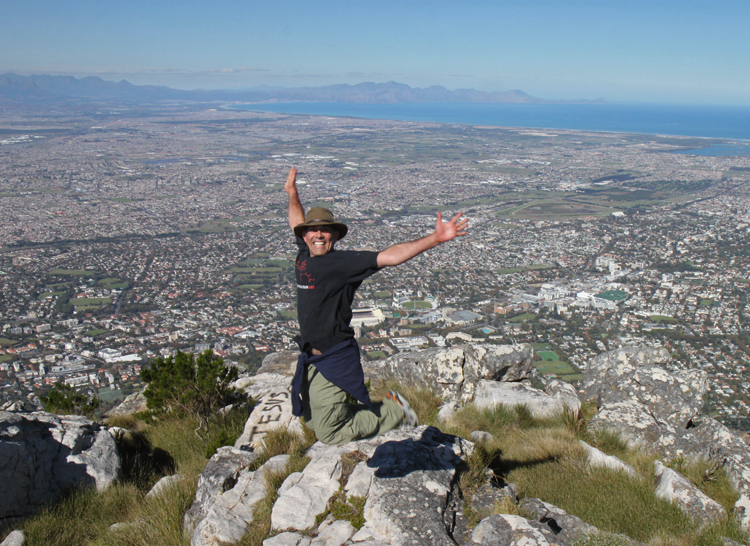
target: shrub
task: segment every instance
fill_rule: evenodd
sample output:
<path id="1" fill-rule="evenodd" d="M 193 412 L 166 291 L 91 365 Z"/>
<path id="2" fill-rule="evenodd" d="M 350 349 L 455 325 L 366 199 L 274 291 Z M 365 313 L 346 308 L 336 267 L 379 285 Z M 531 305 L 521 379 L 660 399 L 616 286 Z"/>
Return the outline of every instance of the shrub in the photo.
<path id="1" fill-rule="evenodd" d="M 47 412 L 64 415 L 83 415 L 89 418 L 93 418 L 94 414 L 99 407 L 100 403 L 99 399 L 94 397 L 89 400 L 86 396 L 78 392 L 73 387 L 61 382 L 57 382 L 47 395 L 39 397 Z"/>
<path id="2" fill-rule="evenodd" d="M 208 350 L 195 357 L 192 353 L 179 352 L 166 358 L 160 357 L 141 371 L 141 378 L 149 384 L 144 393 L 147 400 L 147 406 L 150 410 L 159 412 L 171 409 L 191 413 L 201 418 L 205 418 L 223 407 L 236 401 L 238 397 L 237 392 L 228 385 L 237 378 L 238 372 L 236 368 L 225 366 L 222 359 Z"/>

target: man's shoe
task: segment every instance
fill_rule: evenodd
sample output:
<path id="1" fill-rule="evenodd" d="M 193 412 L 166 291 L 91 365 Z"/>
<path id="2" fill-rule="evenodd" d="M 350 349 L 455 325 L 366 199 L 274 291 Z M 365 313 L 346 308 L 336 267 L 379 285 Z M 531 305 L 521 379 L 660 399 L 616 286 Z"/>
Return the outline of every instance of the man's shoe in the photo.
<path id="1" fill-rule="evenodd" d="M 401 393 L 391 390 L 386 396 L 387 399 L 393 401 L 401 408 L 404 413 L 404 425 L 411 427 L 419 426 L 419 418 L 406 399 Z"/>

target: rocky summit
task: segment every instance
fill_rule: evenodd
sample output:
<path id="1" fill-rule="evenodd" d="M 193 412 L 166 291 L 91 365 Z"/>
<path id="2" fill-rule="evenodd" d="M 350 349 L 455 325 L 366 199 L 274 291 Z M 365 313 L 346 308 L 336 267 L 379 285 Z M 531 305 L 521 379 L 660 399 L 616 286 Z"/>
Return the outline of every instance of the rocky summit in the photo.
<path id="1" fill-rule="evenodd" d="M 402 382 L 430 387 L 444 398 L 438 425 L 402 428 L 377 437 L 339 445 L 314 444 L 305 452 L 309 461 L 303 470 L 290 473 L 279 486 L 270 517 L 272 536 L 263 542 L 264 546 L 357 545 L 564 545 L 601 533 L 595 526 L 541 498 L 520 497 L 516 484 L 499 482 L 490 471 L 469 500 L 461 489 L 461 476 L 479 443 L 491 439 L 491 434 L 477 429 L 466 439 L 440 431 L 441 424 L 449 425 L 456 411 L 468 403 L 481 407 L 525 405 L 533 416 L 547 417 L 564 411 L 575 417 L 585 402 L 598 408 L 588 427 L 617 434 L 630 445 L 654 454 L 653 473 L 646 477 L 621 460 L 580 441 L 586 467 L 608 469 L 642 479 L 655 477 L 654 494 L 671 502 L 701 526 L 727 518 L 726 509 L 665 463 L 676 458 L 710 461 L 713 468 L 724 467 L 740 495 L 733 514 L 750 531 L 750 450 L 741 436 L 700 412 L 707 382 L 706 373 L 696 370 L 669 374 L 663 365 L 671 358 L 665 350 L 648 347 L 627 347 L 601 354 L 587 363 L 579 389 L 553 379 L 542 386 L 532 364 L 533 352 L 530 346 L 471 345 L 399 354 L 380 363 L 375 371 L 379 376 L 394 375 Z M 285 469 L 290 457 L 282 454 L 257 465 L 264 436 L 277 427 L 301 431 L 300 424 L 292 417 L 288 389 L 294 354 L 271 355 L 256 376 L 239 378 L 235 384 L 258 401 L 236 445 L 219 448 L 200 476 L 194 501 L 183 518 L 183 529 L 193 546 L 215 546 L 239 542 L 251 526 L 261 502 L 266 499 L 270 478 Z M 111 480 L 88 453 L 108 453 L 111 437 L 89 422 L 40 414 L 2 414 L 0 466 L 7 483 L 13 483 L 13 504 L 3 504 L 3 518 L 25 512 L 18 507 L 31 501 L 14 488 L 38 490 L 42 479 L 49 484 L 66 484 L 59 469 L 77 463 L 81 480 L 104 487 Z M 21 453 L 51 461 L 49 473 L 20 466 Z M 340 503 L 361 508 L 359 519 L 333 508 Z M 151 494 L 164 494 L 179 476 L 160 481 Z M 71 444 L 63 430 L 86 430 L 88 435 Z M 486 516 L 471 525 L 466 511 Z M 628 536 L 614 536 L 618 543 L 638 544 Z M 115 469 L 115 459 L 104 466 Z M 46 436 L 40 431 L 59 430 Z"/>

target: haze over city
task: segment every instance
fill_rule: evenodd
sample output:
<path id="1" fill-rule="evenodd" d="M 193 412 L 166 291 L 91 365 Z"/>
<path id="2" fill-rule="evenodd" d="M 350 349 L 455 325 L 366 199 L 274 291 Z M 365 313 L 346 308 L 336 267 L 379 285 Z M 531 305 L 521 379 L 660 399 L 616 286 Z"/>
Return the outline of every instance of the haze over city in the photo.
<path id="1" fill-rule="evenodd" d="M 180 89 L 238 89 L 264 85 L 292 87 L 395 81 L 418 87 L 442 85 L 449 89 L 470 88 L 485 91 L 519 89 L 537 97 L 568 100 L 601 98 L 611 101 L 747 105 L 750 99 L 750 62 L 746 54 L 750 46 L 744 26 L 750 15 L 748 3 L 734 1 L 589 2 L 585 1 L 473 2 L 340 2 L 313 3 L 290 0 L 275 2 L 150 2 L 104 3 L 87 0 L 71 3 L 33 0 L 3 3 L 0 7 L 0 73 L 99 76 L 106 80 L 126 80 L 134 84 L 165 85 Z"/>

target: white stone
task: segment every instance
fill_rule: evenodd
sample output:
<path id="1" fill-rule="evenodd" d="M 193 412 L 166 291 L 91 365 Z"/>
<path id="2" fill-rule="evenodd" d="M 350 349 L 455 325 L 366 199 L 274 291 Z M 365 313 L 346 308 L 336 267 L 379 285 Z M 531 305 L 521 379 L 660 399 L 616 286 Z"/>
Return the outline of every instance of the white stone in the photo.
<path id="1" fill-rule="evenodd" d="M 655 461 L 655 475 L 657 479 L 656 496 L 676 503 L 681 509 L 695 520 L 707 524 L 727 516 L 723 506 L 706 495 L 679 473 L 665 466 L 659 461 Z"/>
<path id="2" fill-rule="evenodd" d="M 263 546 L 310 546 L 311 539 L 299 533 L 293 532 L 284 532 L 263 541 Z"/>
<path id="3" fill-rule="evenodd" d="M 326 446 L 322 448 L 316 443 L 307 453 L 311 459 L 301 476 L 290 475 L 279 490 L 279 496 L 272 511 L 271 520 L 271 527 L 272 531 L 295 530 L 301 531 L 314 527 L 316 515 L 325 511 L 328 501 L 339 488 L 339 479 L 341 475 L 341 455 L 347 451 L 341 446 Z"/>
<path id="4" fill-rule="evenodd" d="M 551 396 L 544 392 L 522 383 L 512 383 L 481 380 L 477 386 L 473 403 L 479 408 L 489 408 L 501 405 L 511 408 L 518 406 L 526 406 L 535 418 L 545 418 L 552 417 L 566 410 L 580 410 L 580 403 L 576 397 L 575 401 L 569 400 L 561 395 Z M 569 403 L 575 404 L 575 407 L 570 407 Z"/>
<path id="5" fill-rule="evenodd" d="M 25 542 L 25 536 L 22 530 L 15 530 L 10 533 L 0 545 L 1 546 L 23 546 Z"/>
<path id="6" fill-rule="evenodd" d="M 342 546 L 356 531 L 352 525 L 347 521 L 337 520 L 338 521 L 325 522 L 318 527 L 318 534 L 311 542 L 311 546 Z"/>
<path id="7" fill-rule="evenodd" d="M 150 498 L 160 494 L 167 489 L 172 485 L 184 479 L 180 474 L 174 474 L 176 475 L 166 476 L 160 479 L 151 489 L 146 495 L 146 498 Z"/>
<path id="8" fill-rule="evenodd" d="M 617 471 L 622 471 L 634 477 L 638 476 L 637 471 L 631 466 L 627 464 L 615 456 L 607 455 L 598 449 L 589 445 L 583 441 L 579 441 L 579 444 L 583 447 L 587 454 L 587 465 L 594 467 L 602 467 Z"/>

